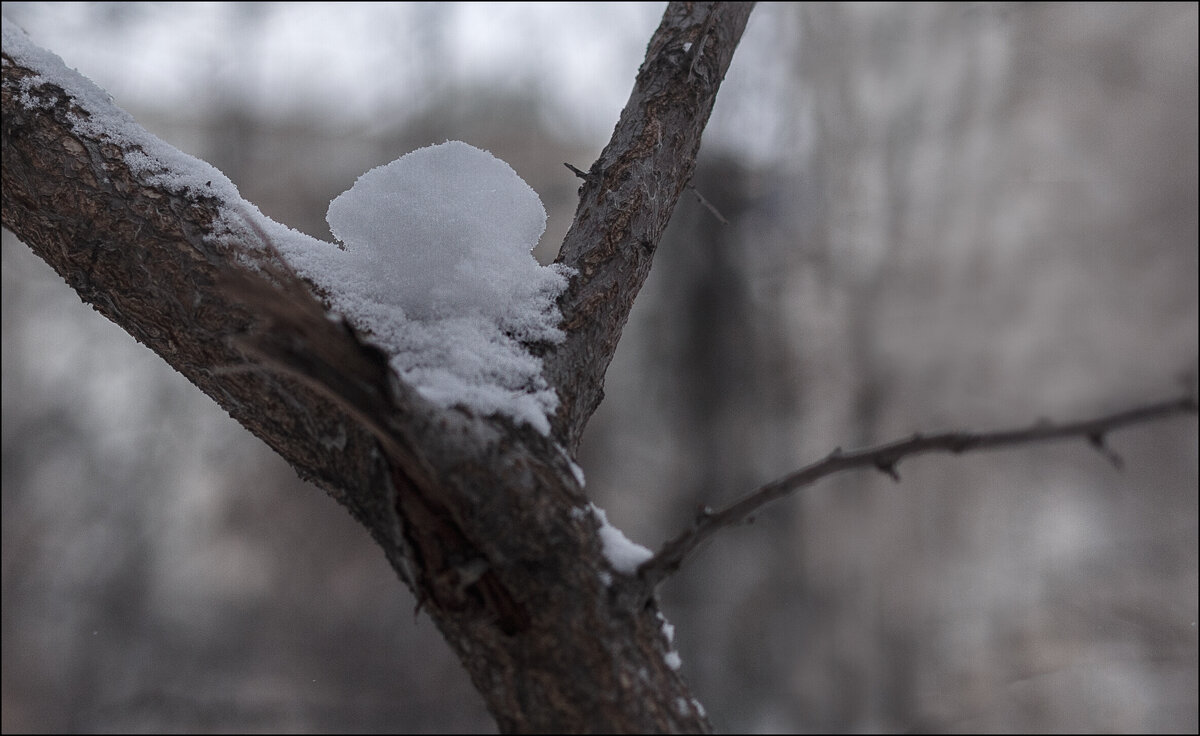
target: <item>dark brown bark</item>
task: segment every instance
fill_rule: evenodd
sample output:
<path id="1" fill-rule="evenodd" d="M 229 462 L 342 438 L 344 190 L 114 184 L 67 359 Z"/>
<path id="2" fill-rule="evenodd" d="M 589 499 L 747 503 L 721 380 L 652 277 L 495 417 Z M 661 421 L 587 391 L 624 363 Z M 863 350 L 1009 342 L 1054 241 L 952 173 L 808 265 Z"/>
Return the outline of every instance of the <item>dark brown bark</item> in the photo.
<path id="1" fill-rule="evenodd" d="M 390 374 L 385 356 L 343 324 L 331 322 L 310 288 L 279 266 L 260 242 L 219 225 L 224 202 L 214 196 L 173 190 L 128 167 L 125 149 L 100 134 L 81 133 L 77 121 L 93 113 L 5 52 L 2 84 L 3 223 L 58 272 L 86 301 L 156 352 L 292 464 L 346 506 L 366 526 L 463 662 L 501 729 L 508 731 L 709 731 L 686 685 L 665 659 L 668 650 L 656 604 L 637 580 L 612 573 L 601 551 L 597 527 L 568 459 L 601 395 L 602 380 L 634 297 L 648 273 L 655 248 L 690 173 L 713 101 L 749 14 L 750 4 L 671 3 L 651 41 L 633 93 L 610 142 L 581 189 L 580 207 L 559 259 L 580 271 L 561 301 L 568 340 L 546 355 L 546 373 L 563 401 L 550 438 L 503 420 L 435 409 Z"/>
<path id="2" fill-rule="evenodd" d="M 650 43 L 632 93 L 608 145 L 586 175 L 574 221 L 565 238 L 558 260 L 580 271 L 560 301 L 569 338 L 546 357 L 546 375 L 563 400 L 554 424 L 573 453 L 587 421 L 603 398 L 603 379 L 638 291 L 649 273 L 654 253 L 681 192 L 691 179 L 701 136 L 710 115 L 714 99 L 752 9 L 753 3 L 671 3 Z"/>

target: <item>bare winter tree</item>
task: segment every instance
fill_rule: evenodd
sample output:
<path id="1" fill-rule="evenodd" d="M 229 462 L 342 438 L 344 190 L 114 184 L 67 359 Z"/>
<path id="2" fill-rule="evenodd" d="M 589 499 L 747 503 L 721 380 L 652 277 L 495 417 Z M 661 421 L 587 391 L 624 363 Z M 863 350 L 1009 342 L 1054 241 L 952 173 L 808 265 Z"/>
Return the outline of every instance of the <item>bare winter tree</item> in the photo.
<path id="1" fill-rule="evenodd" d="M 753 4 L 671 3 L 651 39 L 630 98 L 604 151 L 586 171 L 572 168 L 581 181 L 578 210 L 556 260 L 577 270 L 560 302 L 566 342 L 534 347 L 560 400 L 549 437 L 500 417 L 436 408 L 391 373 L 386 357 L 342 321 L 331 321 L 316 291 L 274 258 L 261 233 L 234 233 L 220 223 L 236 202 L 173 189 L 128 162 L 136 153 L 80 120 L 99 119 L 110 111 L 83 105 L 6 46 L 3 75 L 3 223 L 58 272 L 81 297 L 158 354 L 346 508 L 364 525 L 458 656 L 501 729 L 507 731 L 708 731 L 705 711 L 681 678 L 654 591 L 705 540 L 770 503 L 834 473 L 863 468 L 898 477 L 898 464 L 911 455 L 933 452 L 959 453 L 1059 439 L 1084 440 L 1119 466 L 1105 438 L 1124 426 L 1197 411 L 1190 394 L 1081 421 L 1038 423 L 1002 432 L 919 435 L 857 451 L 832 450 L 827 457 L 751 492 L 721 509 L 701 508 L 663 548 L 629 575 L 614 569 L 572 462 L 584 430 L 603 397 L 604 376 L 670 216 L 693 177 L 701 136 Z"/>

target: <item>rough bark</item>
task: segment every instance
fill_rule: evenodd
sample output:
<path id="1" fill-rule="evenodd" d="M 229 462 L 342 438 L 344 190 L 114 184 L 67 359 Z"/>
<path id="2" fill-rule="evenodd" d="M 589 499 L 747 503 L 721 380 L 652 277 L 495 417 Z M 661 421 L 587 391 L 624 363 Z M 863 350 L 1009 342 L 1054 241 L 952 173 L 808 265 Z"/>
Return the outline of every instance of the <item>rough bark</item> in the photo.
<path id="1" fill-rule="evenodd" d="M 650 271 L 653 255 L 683 187 L 690 182 L 700 141 L 718 89 L 754 4 L 750 3 L 671 3 L 651 41 L 632 93 L 607 146 L 585 176 L 576 213 L 557 260 L 580 271 L 560 301 L 568 334 L 567 342 L 546 356 L 546 375 L 563 400 L 554 424 L 573 453 L 586 423 L 603 398 L 603 380 L 636 295 Z"/>
<path id="2" fill-rule="evenodd" d="M 703 127 L 750 11 L 750 4 L 672 3 L 653 37 L 632 94 L 611 141 L 586 178 L 576 219 L 559 258 L 580 271 L 561 301 L 568 340 L 545 355 L 547 375 L 563 400 L 550 438 L 500 419 L 436 409 L 389 373 L 386 357 L 343 324 L 330 321 L 310 288 L 273 262 L 270 253 L 221 227 L 219 198 L 171 191 L 128 166 L 125 150 L 100 134 L 82 134 L 75 122 L 90 114 L 67 94 L 4 54 L 2 94 L 3 223 L 58 272 L 83 299 L 157 353 L 297 468 L 342 503 L 365 525 L 463 662 L 501 729 L 508 731 L 708 731 L 709 723 L 665 655 L 669 650 L 656 604 L 641 582 L 612 572 L 602 553 L 596 525 L 569 459 L 602 393 L 603 377 L 635 295 L 649 272 L 652 255 L 682 189 L 690 178 Z"/>

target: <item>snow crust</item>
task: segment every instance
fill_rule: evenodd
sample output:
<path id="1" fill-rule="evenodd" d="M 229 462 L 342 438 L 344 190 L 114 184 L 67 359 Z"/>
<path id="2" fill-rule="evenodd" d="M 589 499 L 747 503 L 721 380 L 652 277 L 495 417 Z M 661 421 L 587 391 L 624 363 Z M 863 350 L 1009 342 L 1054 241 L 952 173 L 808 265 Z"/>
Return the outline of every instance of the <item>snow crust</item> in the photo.
<path id="1" fill-rule="evenodd" d="M 589 504 L 600 525 L 599 533 L 602 544 L 602 551 L 610 565 L 616 572 L 631 576 L 636 573 L 638 566 L 652 557 L 653 553 L 647 548 L 628 539 L 622 531 L 609 523 L 605 512 L 594 504 Z"/>
<path id="2" fill-rule="evenodd" d="M 530 253 L 545 229 L 546 213 L 537 195 L 507 164 L 484 151 L 457 140 L 420 149 L 366 173 L 331 203 L 326 219 L 345 250 L 282 226 L 242 199 L 235 185 L 216 168 L 159 140 L 113 103 L 107 92 L 65 65 L 60 57 L 35 45 L 15 23 L 3 19 L 3 48 L 14 60 L 38 73 L 22 81 L 21 103 L 32 109 L 45 104 L 33 91 L 46 81 L 63 88 L 80 111 L 70 117 L 76 133 L 117 143 L 132 170 L 168 192 L 214 198 L 221 206 L 220 230 L 242 242 L 257 242 L 251 220 L 293 269 L 321 289 L 333 309 L 388 353 L 393 370 L 427 399 L 441 407 L 461 406 L 484 416 L 500 414 L 549 434 L 549 416 L 558 406 L 558 397 L 542 376 L 542 361 L 528 350 L 530 344 L 562 341 L 556 299 L 566 286 L 570 268 L 540 266 Z"/>

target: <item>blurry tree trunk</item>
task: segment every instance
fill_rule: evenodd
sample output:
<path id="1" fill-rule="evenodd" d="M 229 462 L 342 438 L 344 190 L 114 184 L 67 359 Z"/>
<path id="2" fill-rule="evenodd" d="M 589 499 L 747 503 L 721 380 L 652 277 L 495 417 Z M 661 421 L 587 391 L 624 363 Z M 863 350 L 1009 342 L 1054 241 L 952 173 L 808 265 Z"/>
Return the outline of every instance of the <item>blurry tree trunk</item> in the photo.
<path id="1" fill-rule="evenodd" d="M 368 529 L 462 661 L 503 731 L 697 732 L 709 730 L 708 720 L 666 655 L 672 650 L 651 589 L 636 578 L 613 573 L 602 551 L 597 524 L 570 463 L 580 435 L 602 395 L 603 377 L 635 296 L 649 271 L 654 251 L 681 191 L 691 178 L 703 128 L 750 11 L 750 3 L 671 3 L 651 41 L 631 98 L 608 145 L 580 187 L 580 206 L 559 260 L 579 270 L 561 301 L 568 340 L 545 353 L 546 373 L 562 401 L 550 438 L 502 420 L 437 409 L 391 376 L 386 357 L 342 323 L 330 321 L 309 288 L 250 242 L 238 242 L 217 225 L 225 203 L 216 198 L 176 192 L 130 168 L 119 144 L 75 129 L 80 103 L 4 52 L 3 85 L 3 223 L 59 273 L 82 298 L 154 351 L 343 505 Z M 258 269 L 243 264 L 258 251 Z"/>

